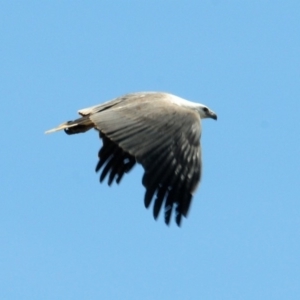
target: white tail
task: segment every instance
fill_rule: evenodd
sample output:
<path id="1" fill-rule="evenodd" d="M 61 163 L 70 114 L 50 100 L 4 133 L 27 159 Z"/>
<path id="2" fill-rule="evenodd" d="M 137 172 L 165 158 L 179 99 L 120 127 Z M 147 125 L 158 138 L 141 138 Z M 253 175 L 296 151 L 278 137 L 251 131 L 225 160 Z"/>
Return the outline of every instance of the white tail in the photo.
<path id="1" fill-rule="evenodd" d="M 61 124 L 55 128 L 49 130 L 44 133 L 47 134 L 48 134 L 62 130 L 73 127 L 78 125 L 77 123 L 73 124 L 72 124 L 65 123 Z"/>

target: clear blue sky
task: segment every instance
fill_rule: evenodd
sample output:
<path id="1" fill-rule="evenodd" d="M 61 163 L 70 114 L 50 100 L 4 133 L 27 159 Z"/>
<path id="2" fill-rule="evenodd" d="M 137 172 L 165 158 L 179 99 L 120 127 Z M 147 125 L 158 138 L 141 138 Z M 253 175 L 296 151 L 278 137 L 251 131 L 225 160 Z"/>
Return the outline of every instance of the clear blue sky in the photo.
<path id="1" fill-rule="evenodd" d="M 0 87 L 1 109 L 0 270 L 0 299 L 131 299 L 247 299 L 300 299 L 300 140 L 299 136 L 300 88 L 300 1 L 160 1 L 0 1 Z M 137 167 L 117 186 L 109 187 L 98 182 L 98 175 L 94 173 L 100 141 L 95 131 L 70 137 L 62 133 L 44 136 L 44 131 L 77 116 L 77 110 L 109 100 L 124 93 L 149 90 L 167 91 L 196 102 L 205 104 L 218 113 L 218 121 L 204 120 L 202 139 L 204 168 L 202 183 L 195 196 L 190 214 L 180 229 L 173 222 L 170 227 L 165 226 L 162 218 L 154 222 L 151 210 L 146 210 L 143 203 L 144 189 L 141 183 L 142 167 Z"/>

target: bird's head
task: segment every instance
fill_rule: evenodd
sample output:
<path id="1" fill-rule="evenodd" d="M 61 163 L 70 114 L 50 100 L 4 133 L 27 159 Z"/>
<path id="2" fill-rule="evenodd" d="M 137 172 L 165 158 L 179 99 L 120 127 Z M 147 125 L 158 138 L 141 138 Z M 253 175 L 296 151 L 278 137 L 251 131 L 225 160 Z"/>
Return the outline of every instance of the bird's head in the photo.
<path id="1" fill-rule="evenodd" d="M 198 109 L 200 116 L 201 119 L 207 118 L 211 118 L 215 120 L 217 120 L 217 114 L 211 110 L 206 106 L 201 104 L 201 105 L 198 106 Z"/>

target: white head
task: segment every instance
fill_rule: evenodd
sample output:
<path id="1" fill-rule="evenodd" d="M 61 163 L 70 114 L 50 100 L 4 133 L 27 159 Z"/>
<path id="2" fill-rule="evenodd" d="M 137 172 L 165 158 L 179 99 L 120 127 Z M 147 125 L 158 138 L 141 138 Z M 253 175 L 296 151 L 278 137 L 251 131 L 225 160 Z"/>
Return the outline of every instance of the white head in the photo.
<path id="1" fill-rule="evenodd" d="M 199 111 L 200 117 L 201 119 L 208 118 L 213 118 L 211 119 L 217 120 L 217 114 L 215 113 L 206 106 L 201 104 L 200 103 L 197 107 L 198 113 Z"/>
<path id="2" fill-rule="evenodd" d="M 199 113 L 201 119 L 207 118 L 211 118 L 215 120 L 217 120 L 217 115 L 205 105 L 193 102 L 187 100 L 171 94 L 164 94 L 172 103 L 195 110 Z"/>

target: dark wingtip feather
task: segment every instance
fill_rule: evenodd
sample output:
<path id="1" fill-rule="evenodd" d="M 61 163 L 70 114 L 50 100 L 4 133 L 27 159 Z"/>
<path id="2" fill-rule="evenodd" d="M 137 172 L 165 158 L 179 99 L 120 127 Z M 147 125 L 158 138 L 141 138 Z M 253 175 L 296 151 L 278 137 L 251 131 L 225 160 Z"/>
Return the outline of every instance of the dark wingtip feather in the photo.
<path id="1" fill-rule="evenodd" d="M 144 199 L 144 203 L 146 208 L 148 208 L 151 203 L 153 196 L 155 192 L 155 188 L 151 187 L 153 188 L 148 188 L 146 191 Z"/>
<path id="2" fill-rule="evenodd" d="M 111 158 L 109 158 L 109 160 L 105 166 L 101 174 L 100 178 L 100 182 L 104 182 L 103 181 L 107 175 L 110 169 L 113 162 L 113 159 Z"/>
<path id="3" fill-rule="evenodd" d="M 179 226 L 177 227 L 181 227 L 182 215 L 181 213 L 177 213 L 176 218 L 176 224 Z"/>
<path id="4" fill-rule="evenodd" d="M 191 193 L 187 193 L 182 205 L 181 210 L 181 212 L 184 217 L 187 217 L 189 212 L 190 207 L 191 205 L 192 195 Z"/>
<path id="5" fill-rule="evenodd" d="M 97 164 L 95 170 L 95 172 L 98 172 L 101 168 L 103 165 L 105 161 L 106 160 L 100 159 Z"/>
<path id="6" fill-rule="evenodd" d="M 157 194 L 157 196 L 154 203 L 153 212 L 154 219 L 157 219 L 158 216 L 162 206 L 165 195 L 167 191 L 167 187 L 165 186 L 161 186 L 158 191 Z"/>
<path id="7" fill-rule="evenodd" d="M 170 223 L 170 222 L 172 214 L 173 208 L 172 203 L 171 205 L 165 206 L 165 222 L 168 226 Z"/>

